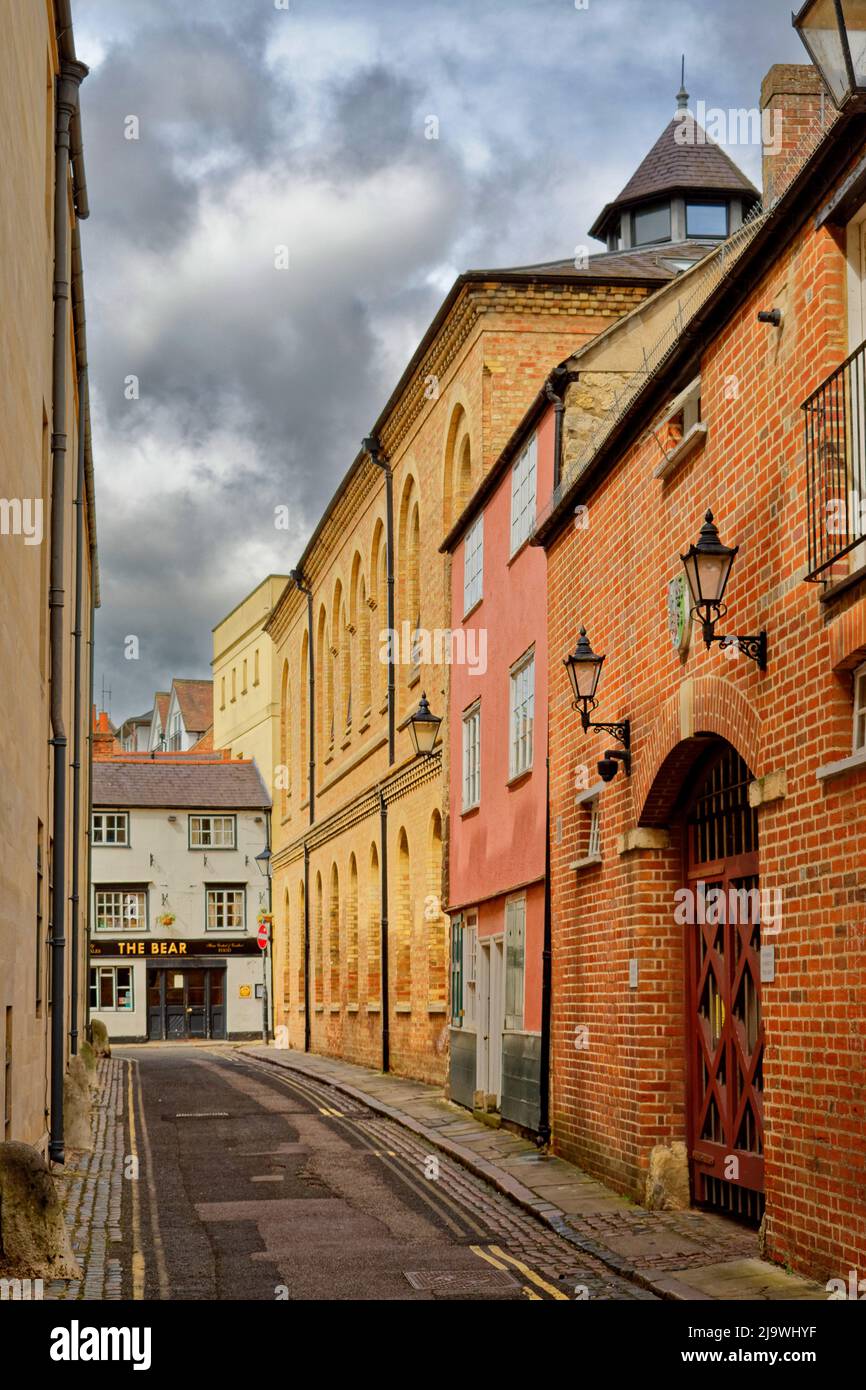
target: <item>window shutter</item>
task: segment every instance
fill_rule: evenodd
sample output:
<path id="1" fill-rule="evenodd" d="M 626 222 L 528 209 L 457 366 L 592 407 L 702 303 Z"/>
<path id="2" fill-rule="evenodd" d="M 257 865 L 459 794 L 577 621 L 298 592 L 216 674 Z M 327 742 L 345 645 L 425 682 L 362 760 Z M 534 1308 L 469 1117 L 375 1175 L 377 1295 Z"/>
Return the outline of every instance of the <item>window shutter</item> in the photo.
<path id="1" fill-rule="evenodd" d="M 462 926 L 462 916 L 458 915 L 451 919 L 451 1021 L 453 1027 L 462 1027 L 463 1003 Z"/>
<path id="2" fill-rule="evenodd" d="M 515 1031 L 522 1031 L 524 1021 L 525 920 L 525 899 L 508 902 L 506 908 L 506 936 L 505 1029 Z"/>

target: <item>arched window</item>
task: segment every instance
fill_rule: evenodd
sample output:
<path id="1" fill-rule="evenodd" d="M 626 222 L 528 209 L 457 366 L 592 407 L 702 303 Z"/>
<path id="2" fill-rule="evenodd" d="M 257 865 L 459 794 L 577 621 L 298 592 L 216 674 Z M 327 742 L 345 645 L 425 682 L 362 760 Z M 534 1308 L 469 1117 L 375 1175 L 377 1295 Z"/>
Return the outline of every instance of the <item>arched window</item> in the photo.
<path id="1" fill-rule="evenodd" d="M 297 948 L 296 953 L 298 989 L 297 994 L 299 1006 L 304 1006 L 306 1002 L 305 953 L 305 887 L 302 879 L 299 884 L 298 897 L 298 913 L 296 931 Z"/>
<path id="2" fill-rule="evenodd" d="M 330 877 L 329 906 L 329 955 L 330 1001 L 331 1005 L 339 1005 L 341 988 L 340 969 L 340 895 L 337 865 L 332 863 Z"/>
<path id="3" fill-rule="evenodd" d="M 468 503 L 473 491 L 473 462 L 468 418 L 463 407 L 459 404 L 454 407 L 447 432 L 443 465 L 443 518 L 445 529 L 449 530 Z"/>
<path id="4" fill-rule="evenodd" d="M 412 909 L 409 849 L 406 832 L 402 827 L 399 832 L 397 845 L 396 904 L 396 955 L 395 962 L 396 984 L 395 1003 L 406 1006 L 411 1004 L 411 967 Z"/>
<path id="5" fill-rule="evenodd" d="M 283 914 L 283 1008 L 285 1013 L 289 1010 L 291 998 L 291 929 L 289 903 L 289 892 L 287 888 L 284 895 Z"/>
<path id="6" fill-rule="evenodd" d="M 254 654 L 254 672 L 253 685 L 258 686 L 260 682 L 260 653 L 258 648 L 256 648 Z"/>
<path id="7" fill-rule="evenodd" d="M 331 613 L 330 657 L 331 677 L 331 699 L 329 744 L 331 748 L 344 738 L 347 692 L 345 680 L 346 673 L 343 658 L 346 645 L 346 640 L 343 592 L 341 582 L 337 580 L 334 591 Z"/>
<path id="8" fill-rule="evenodd" d="M 315 936 L 315 972 L 314 999 L 317 1006 L 323 1005 L 324 1001 L 323 944 L 323 894 L 321 873 L 317 872 L 315 888 L 315 920 L 314 924 Z"/>
<path id="9" fill-rule="evenodd" d="M 378 848 L 375 843 L 371 845 L 368 879 L 367 904 L 367 935 L 366 944 L 368 1005 L 379 1004 L 381 996 L 381 885 Z"/>
<path id="10" fill-rule="evenodd" d="M 420 624 L 420 515 L 417 487 L 411 476 L 405 484 L 401 501 L 399 529 L 399 616 L 397 624 L 402 648 L 404 624 L 408 626 L 412 650 L 412 664 L 417 665 L 420 658 L 418 635 Z"/>
<path id="11" fill-rule="evenodd" d="M 436 809 L 432 815 L 428 835 L 428 888 L 425 900 L 424 921 L 427 949 L 428 977 L 428 1000 L 431 1007 L 444 1007 L 447 1003 L 446 919 L 442 910 L 442 825 L 440 812 Z"/>
<path id="12" fill-rule="evenodd" d="M 353 560 L 349 612 L 349 623 L 351 643 L 351 683 L 353 695 L 356 699 L 358 720 L 362 722 L 367 719 L 370 711 L 370 666 L 369 611 L 366 600 L 366 584 L 360 555 L 356 552 Z"/>
<path id="13" fill-rule="evenodd" d="M 329 731 L 332 725 L 333 705 L 332 667 L 329 647 L 326 612 L 323 604 L 319 611 L 317 630 L 316 663 L 317 694 L 315 715 L 316 721 L 316 762 L 323 762 L 327 753 L 329 744 Z"/>
<path id="14" fill-rule="evenodd" d="M 309 747 L 309 637 L 305 629 L 302 637 L 299 676 L 299 703 L 300 711 L 299 744 L 301 785 L 306 789 L 300 798 L 303 802 L 308 795 Z"/>
<path id="15" fill-rule="evenodd" d="M 375 525 L 370 568 L 371 583 L 370 662 L 372 675 L 371 680 L 371 697 L 380 711 L 384 708 L 387 697 L 388 668 L 385 646 L 388 623 L 387 592 L 387 547 L 384 527 L 380 519 Z"/>
<path id="16" fill-rule="evenodd" d="M 279 780 L 281 815 L 284 820 L 289 816 L 291 786 L 290 782 L 291 752 L 290 748 L 291 718 L 289 688 L 289 670 L 288 661 L 284 661 L 281 686 L 280 715 L 280 759 Z"/>
<path id="17" fill-rule="evenodd" d="M 347 1003 L 357 1005 L 358 1001 L 358 877 L 356 860 L 353 852 L 349 861 L 346 915 L 346 949 Z"/>

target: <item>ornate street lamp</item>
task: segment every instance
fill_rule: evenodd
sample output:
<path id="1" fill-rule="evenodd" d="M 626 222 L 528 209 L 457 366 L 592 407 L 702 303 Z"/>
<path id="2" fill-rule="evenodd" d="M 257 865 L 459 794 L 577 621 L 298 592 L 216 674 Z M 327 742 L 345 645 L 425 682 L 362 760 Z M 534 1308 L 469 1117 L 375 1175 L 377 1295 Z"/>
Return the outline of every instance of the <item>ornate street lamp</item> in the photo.
<path id="1" fill-rule="evenodd" d="M 255 856 L 255 861 L 258 866 L 260 871 L 269 880 L 272 876 L 271 851 L 268 845 L 259 854 Z"/>
<path id="2" fill-rule="evenodd" d="M 686 554 L 681 556 L 692 599 L 692 609 L 701 624 L 705 646 L 709 649 L 713 643 L 720 643 L 743 652 L 757 663 L 761 670 L 766 670 L 767 636 L 765 630 L 756 636 L 720 636 L 715 633 L 716 624 L 726 615 L 727 607 L 723 600 L 734 561 L 740 547 L 727 547 L 721 541 L 711 511 L 707 511 L 697 544 L 692 544 Z"/>
<path id="3" fill-rule="evenodd" d="M 798 13 L 792 16 L 792 22 L 828 89 L 837 108 L 841 109 L 853 101 L 866 104 L 866 0 L 807 0 Z"/>
<path id="4" fill-rule="evenodd" d="M 564 660 L 574 697 L 571 708 L 579 711 L 583 730 L 585 734 L 592 730 L 607 732 L 624 746 L 625 751 L 612 750 L 606 753 L 605 763 L 614 763 L 613 776 L 616 771 L 615 762 L 622 762 L 628 774 L 630 770 L 630 724 L 628 720 L 617 723 L 594 723 L 590 717 L 597 704 L 596 693 L 605 656 L 593 653 L 585 628 L 581 627 L 575 651 Z"/>
<path id="5" fill-rule="evenodd" d="M 429 757 L 433 756 L 435 746 L 442 720 L 431 712 L 426 693 L 422 693 L 418 709 L 408 716 L 400 726 L 401 731 L 408 727 L 417 756 Z"/>

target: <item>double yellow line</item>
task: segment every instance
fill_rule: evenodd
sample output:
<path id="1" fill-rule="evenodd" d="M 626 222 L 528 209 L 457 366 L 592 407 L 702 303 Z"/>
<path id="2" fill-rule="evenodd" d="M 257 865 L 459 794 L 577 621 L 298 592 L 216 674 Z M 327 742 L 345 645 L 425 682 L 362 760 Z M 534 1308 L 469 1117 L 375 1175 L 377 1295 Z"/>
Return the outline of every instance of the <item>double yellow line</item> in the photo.
<path id="1" fill-rule="evenodd" d="M 505 1252 L 497 1245 L 489 1245 L 486 1250 L 480 1246 L 470 1246 L 472 1252 L 478 1257 L 486 1261 L 497 1269 L 510 1272 L 509 1266 L 516 1268 L 532 1285 L 544 1291 L 549 1297 L 558 1301 L 569 1301 L 568 1295 L 546 1281 L 526 1264 Z M 523 1291 L 531 1301 L 545 1301 L 533 1289 L 524 1285 Z"/>

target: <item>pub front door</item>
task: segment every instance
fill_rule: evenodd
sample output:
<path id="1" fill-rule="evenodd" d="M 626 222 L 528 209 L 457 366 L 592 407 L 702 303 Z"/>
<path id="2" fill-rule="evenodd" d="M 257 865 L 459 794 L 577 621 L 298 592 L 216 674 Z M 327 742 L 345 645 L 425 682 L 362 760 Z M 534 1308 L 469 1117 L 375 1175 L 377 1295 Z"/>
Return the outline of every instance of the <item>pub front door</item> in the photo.
<path id="1" fill-rule="evenodd" d="M 694 911 L 686 927 L 688 1078 L 691 1175 L 695 1200 L 755 1223 L 762 1219 L 764 1200 L 763 1121 L 763 1072 L 764 1030 L 761 1009 L 760 959 L 761 937 L 757 812 L 749 805 L 748 788 L 753 776 L 733 746 L 721 743 L 700 770 L 687 818 L 687 885 Z"/>
<path id="2" fill-rule="evenodd" d="M 226 1035 L 225 996 L 225 968 L 169 967 L 147 967 L 148 1038 L 154 1040 L 223 1039 Z"/>

